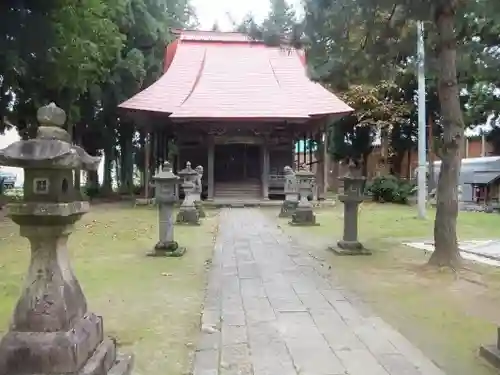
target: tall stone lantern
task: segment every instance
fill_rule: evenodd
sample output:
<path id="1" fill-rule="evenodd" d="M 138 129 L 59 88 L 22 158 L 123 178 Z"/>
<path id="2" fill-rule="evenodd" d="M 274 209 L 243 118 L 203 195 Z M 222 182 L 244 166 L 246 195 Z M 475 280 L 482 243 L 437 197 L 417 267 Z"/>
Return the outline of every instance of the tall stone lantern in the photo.
<path id="1" fill-rule="evenodd" d="M 344 203 L 344 218 L 343 239 L 337 242 L 337 247 L 331 247 L 329 248 L 339 255 L 369 255 L 372 253 L 364 247 L 358 240 L 358 209 L 359 205 L 364 199 L 364 190 L 365 178 L 361 176 L 356 176 L 349 174 L 339 179 L 344 182 L 344 194 L 339 196 L 339 200 Z"/>
<path id="2" fill-rule="evenodd" d="M 291 217 L 295 211 L 297 207 L 299 200 L 299 193 L 297 183 L 297 179 L 293 170 L 290 166 L 285 166 L 283 172 L 284 172 L 285 180 L 284 190 L 285 194 L 285 199 L 283 202 L 279 216 L 280 217 Z"/>
<path id="3" fill-rule="evenodd" d="M 106 374 L 130 374 L 133 362 L 132 356 L 117 356 L 115 342 L 103 336 L 103 323 L 102 318 L 88 311 L 86 299 L 70 265 L 67 244 L 68 238 L 73 229 L 73 225 L 89 210 L 89 203 L 80 199 L 79 187 L 74 186 L 73 171 L 78 170 L 97 170 L 101 158 L 89 156 L 82 148 L 71 144 L 70 136 L 62 127 L 66 120 L 65 112 L 52 103 L 39 109 L 37 115 L 40 125 L 36 139 L 17 142 L 0 151 L 0 165 L 25 168 L 24 201 L 7 205 L 7 214 L 20 228 L 20 235 L 27 238 L 31 245 L 31 261 L 26 278 L 24 288 L 15 308 L 10 328 L 0 342 L 0 374 L 19 375 L 42 374 L 46 375 L 59 374 L 97 375 Z"/>
<path id="4" fill-rule="evenodd" d="M 159 240 L 154 249 L 154 252 L 149 255 L 154 256 L 158 256 L 177 257 L 182 256 L 185 252 L 185 248 L 181 247 L 174 239 L 174 227 L 173 214 L 174 204 L 177 200 L 176 188 L 180 182 L 180 178 L 173 173 L 171 162 L 165 162 L 161 171 L 153 177 L 153 182 L 155 190 L 155 199 L 158 205 L 159 217 Z"/>
<path id="5" fill-rule="evenodd" d="M 317 225 L 315 215 L 313 211 L 313 205 L 309 202 L 308 197 L 313 193 L 313 189 L 315 185 L 315 175 L 313 172 L 303 169 L 295 173 L 296 181 L 299 190 L 300 198 L 295 211 L 292 215 L 292 220 L 290 221 L 290 225 L 305 226 L 312 226 Z"/>
<path id="6" fill-rule="evenodd" d="M 203 176 L 204 172 L 203 166 L 199 165 L 195 168 L 195 170 L 198 174 L 198 175 L 195 182 L 195 199 L 194 203 L 197 210 L 200 218 L 205 218 L 206 214 L 204 210 L 202 201 L 201 196 L 203 188 L 202 181 Z"/>
<path id="7" fill-rule="evenodd" d="M 198 172 L 191 168 L 191 163 L 188 161 L 185 168 L 178 172 L 179 177 L 183 179 L 182 187 L 184 191 L 185 196 L 178 213 L 176 222 L 179 224 L 194 225 L 200 225 L 199 216 L 198 210 L 197 210 L 195 205 L 196 193 L 196 181 L 198 177 Z"/>

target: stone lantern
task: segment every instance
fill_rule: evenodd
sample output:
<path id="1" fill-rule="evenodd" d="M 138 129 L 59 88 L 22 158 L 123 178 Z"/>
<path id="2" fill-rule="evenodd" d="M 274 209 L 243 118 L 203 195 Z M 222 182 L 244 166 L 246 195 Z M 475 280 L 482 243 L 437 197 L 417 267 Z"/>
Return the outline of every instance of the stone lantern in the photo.
<path id="1" fill-rule="evenodd" d="M 185 168 L 178 172 L 179 177 L 183 179 L 182 187 L 184 191 L 185 196 L 178 213 L 176 222 L 180 224 L 193 225 L 200 225 L 199 214 L 197 210 L 195 205 L 196 193 L 195 194 L 196 186 L 196 181 L 198 177 L 198 172 L 191 168 L 191 163 L 188 161 Z"/>
<path id="2" fill-rule="evenodd" d="M 361 176 L 354 176 L 350 174 L 339 179 L 344 182 L 344 194 L 339 196 L 339 200 L 344 203 L 344 220 L 343 239 L 337 242 L 337 247 L 329 248 L 339 255 L 369 255 L 372 253 L 364 247 L 358 240 L 358 209 L 359 205 L 364 199 L 364 192 L 365 178 Z"/>
<path id="3" fill-rule="evenodd" d="M 22 294 L 17 303 L 9 329 L 0 342 L 0 374 L 18 375 L 43 374 L 73 374 L 98 375 L 111 373 L 122 375 L 130 373 L 133 361 L 131 356 L 117 356 L 115 342 L 103 336 L 103 323 L 102 318 L 88 311 L 86 299 L 70 265 L 67 244 L 68 238 L 73 229 L 73 225 L 89 210 L 89 203 L 80 199 L 79 187 L 74 186 L 73 171 L 78 170 L 97 170 L 101 158 L 89 156 L 82 148 L 72 145 L 69 134 L 62 128 L 66 120 L 65 112 L 52 103 L 39 109 L 37 116 L 40 125 L 36 139 L 17 142 L 0 151 L 0 165 L 25 168 L 24 201 L 7 205 L 7 214 L 20 228 L 20 235 L 27 238 L 31 245 L 31 259 Z"/>
<path id="4" fill-rule="evenodd" d="M 198 174 L 195 184 L 196 185 L 195 192 L 195 199 L 194 203 L 197 210 L 200 218 L 205 218 L 206 214 L 203 208 L 203 206 L 201 196 L 203 188 L 202 184 L 202 180 L 204 171 L 203 166 L 200 165 L 195 168 L 195 170 Z"/>
<path id="5" fill-rule="evenodd" d="M 313 193 L 313 189 L 315 185 L 315 177 L 314 173 L 305 169 L 303 169 L 295 173 L 296 181 L 300 196 L 300 198 L 295 211 L 292 215 L 291 225 L 310 226 L 316 225 L 316 218 L 313 209 L 313 205 L 309 202 L 308 197 Z"/>
<path id="6" fill-rule="evenodd" d="M 177 257 L 182 256 L 185 252 L 185 248 L 179 247 L 178 243 L 174 240 L 174 229 L 173 214 L 174 204 L 177 200 L 176 188 L 180 182 L 180 178 L 173 173 L 171 163 L 167 161 L 160 172 L 152 178 L 155 190 L 155 199 L 158 205 L 159 217 L 159 241 L 150 255 L 155 256 L 162 256 Z"/>
<path id="7" fill-rule="evenodd" d="M 285 199 L 283 202 L 279 216 L 280 217 L 291 217 L 295 211 L 297 207 L 299 199 L 299 195 L 296 176 L 294 170 L 289 166 L 285 166 L 283 172 L 284 170 L 285 182 L 284 189 L 285 195 Z"/>

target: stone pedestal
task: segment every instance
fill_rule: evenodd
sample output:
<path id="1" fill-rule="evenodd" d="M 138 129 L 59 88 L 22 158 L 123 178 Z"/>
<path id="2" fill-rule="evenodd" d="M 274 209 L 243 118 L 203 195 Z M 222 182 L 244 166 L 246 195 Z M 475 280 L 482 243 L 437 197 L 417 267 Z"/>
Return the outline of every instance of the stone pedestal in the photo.
<path id="1" fill-rule="evenodd" d="M 112 374 L 127 375 L 131 373 L 133 362 L 133 356 L 117 356 L 115 341 L 104 337 L 102 318 L 88 311 L 85 296 L 71 268 L 67 247 L 68 237 L 73 228 L 73 224 L 88 208 L 88 202 L 74 202 L 54 205 L 47 211 L 47 204 L 26 203 L 9 205 L 9 215 L 20 227 L 20 235 L 29 239 L 31 246 L 31 260 L 23 292 L 16 306 L 10 328 L 0 342 L 0 374 L 18 375 L 35 374 L 53 375 L 58 374 L 99 375 Z"/>
<path id="2" fill-rule="evenodd" d="M 296 196 L 291 194 L 289 195 L 287 194 L 285 199 L 282 204 L 280 212 L 279 217 L 283 218 L 292 217 L 296 210 L 298 205 L 298 200 Z"/>
<path id="3" fill-rule="evenodd" d="M 316 218 L 311 205 L 311 207 L 301 207 L 300 202 L 292 216 L 292 220 L 289 225 L 302 226 L 311 226 L 320 225 L 316 223 Z"/>
<path id="4" fill-rule="evenodd" d="M 178 173 L 179 177 L 183 178 L 184 181 L 182 185 L 185 195 L 184 199 L 180 207 L 179 211 L 177 215 L 176 223 L 181 224 L 197 226 L 200 225 L 199 214 L 196 208 L 195 203 L 195 182 L 198 174 L 195 170 L 191 168 L 190 162 L 187 162 L 186 167 Z"/>
<path id="5" fill-rule="evenodd" d="M 479 354 L 492 365 L 497 368 L 500 369 L 500 328 L 497 328 L 497 340 L 496 344 L 481 346 L 479 350 Z"/>
<path id="6" fill-rule="evenodd" d="M 174 239 L 174 226 L 173 213 L 174 209 L 173 204 L 163 203 L 159 203 L 159 240 L 154 248 L 154 252 L 149 255 L 151 256 L 174 257 L 180 257 L 186 252 L 185 248 L 180 246 Z"/>
<path id="7" fill-rule="evenodd" d="M 365 178 L 361 177 L 357 177 L 347 176 L 341 179 L 344 181 L 344 190 L 345 194 L 339 196 L 339 200 L 344 203 L 344 218 L 343 239 L 337 242 L 337 246 L 328 248 L 339 255 L 369 255 L 372 253 L 364 247 L 358 240 L 358 209 L 359 205 L 364 199 L 364 194 L 363 190 Z"/>
<path id="8" fill-rule="evenodd" d="M 31 247 L 31 259 L 22 294 L 17 303 L 9 329 L 0 342 L 0 374 L 17 375 L 127 375 L 131 373 L 134 358 L 129 355 L 117 356 L 115 341 L 104 337 L 102 318 L 88 311 L 85 296 L 71 268 L 67 247 L 67 241 L 75 223 L 89 208 L 88 202 L 80 201 L 80 193 L 73 180 L 73 170 L 97 170 L 100 160 L 87 154 L 84 150 L 71 144 L 69 135 L 62 127 L 66 118 L 64 111 L 51 104 L 38 110 L 37 117 L 41 125 L 38 129 L 37 138 L 14 143 L 0 152 L 0 165 L 24 168 L 25 175 L 23 203 L 8 204 L 7 208 L 9 217 L 20 226 L 20 234 L 29 240 Z"/>
<path id="9" fill-rule="evenodd" d="M 287 166 L 284 169 L 285 180 L 285 184 L 284 188 L 285 192 L 285 199 L 282 204 L 279 216 L 282 218 L 291 217 L 295 211 L 298 205 L 299 199 L 299 195 L 296 177 L 294 172 L 291 167 Z"/>
<path id="10" fill-rule="evenodd" d="M 305 170 L 301 170 L 295 174 L 300 195 L 300 200 L 297 206 L 295 211 L 292 215 L 292 219 L 289 223 L 290 225 L 301 226 L 313 226 L 317 225 L 315 215 L 313 211 L 313 205 L 308 201 L 308 196 L 312 194 L 312 191 L 314 187 L 314 175 L 312 172 Z"/>

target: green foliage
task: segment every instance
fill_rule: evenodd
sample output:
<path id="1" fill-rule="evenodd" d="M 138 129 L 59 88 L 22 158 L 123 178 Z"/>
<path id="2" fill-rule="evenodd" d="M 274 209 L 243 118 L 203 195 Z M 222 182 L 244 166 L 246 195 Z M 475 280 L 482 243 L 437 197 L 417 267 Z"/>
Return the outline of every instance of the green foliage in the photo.
<path id="1" fill-rule="evenodd" d="M 493 153 L 496 155 L 500 155 L 500 127 L 498 126 L 494 126 L 488 133 L 486 136 L 486 140 L 490 143 L 493 149 Z"/>
<path id="2" fill-rule="evenodd" d="M 400 179 L 394 176 L 390 175 L 388 176 L 381 176 L 377 177 L 365 187 L 366 193 L 371 196 L 375 202 L 385 203 L 408 204 L 409 199 L 416 194 L 416 185 L 406 180 Z"/>
<path id="3" fill-rule="evenodd" d="M 333 156 L 334 160 L 340 161 L 355 160 L 359 161 L 366 160 L 368 156 L 373 150 L 373 142 L 375 134 L 373 128 L 366 126 L 357 126 L 352 122 L 353 118 L 349 116 L 329 127 L 328 135 L 329 137 L 329 147 L 328 152 Z"/>
<path id="4" fill-rule="evenodd" d="M 240 24 L 233 22 L 235 31 L 248 34 L 252 39 L 264 41 L 266 44 L 274 46 L 292 45 L 298 47 L 302 44 L 301 37 L 303 33 L 303 25 L 297 19 L 294 9 L 290 6 L 286 0 L 270 0 L 270 7 L 267 16 L 260 25 L 256 22 L 252 14 L 247 15 Z"/>
<path id="5" fill-rule="evenodd" d="M 404 88 L 400 87 L 393 83 L 384 81 L 374 86 L 368 85 L 351 85 L 344 91 L 339 96 L 354 109 L 353 113 L 330 125 L 329 129 L 330 141 L 329 153 L 337 160 L 356 159 L 366 161 L 373 148 L 372 144 L 376 134 L 383 135 L 391 133 L 393 127 L 405 123 L 413 125 L 409 120 L 415 109 L 414 103 L 406 101 Z M 411 146 L 401 143 L 405 146 Z"/>
<path id="6" fill-rule="evenodd" d="M 82 193 L 86 198 L 91 200 L 98 197 L 100 194 L 100 188 L 97 186 L 84 186 L 86 187 L 82 187 L 81 190 Z"/>
<path id="7" fill-rule="evenodd" d="M 136 124 L 128 118 L 117 112 L 117 105 L 156 81 L 163 72 L 165 47 L 174 37 L 170 29 L 194 26 L 196 22 L 190 0 L 29 0 L 21 2 L 17 0 L 5 0 L 0 3 L 0 133 L 13 122 L 23 139 L 33 137 L 38 126 L 35 116 L 38 107 L 53 100 L 68 113 L 67 127 L 75 142 L 81 145 L 92 155 L 106 155 L 106 174 L 115 160 L 121 166 L 122 186 L 132 186 L 128 182 L 132 176 L 134 143 L 132 139 L 136 131 Z M 111 178 L 105 178 L 106 184 L 110 185 Z"/>
<path id="8" fill-rule="evenodd" d="M 59 90 L 63 87 L 73 92 L 82 93 L 88 90 L 92 84 L 100 81 L 109 72 L 110 66 L 122 47 L 125 36 L 120 33 L 118 26 L 112 18 L 123 13 L 125 3 L 121 0 L 90 0 L 83 2 L 76 0 L 58 0 L 59 7 L 51 17 L 54 27 L 55 38 L 53 47 L 49 51 L 46 83 L 49 89 Z"/>

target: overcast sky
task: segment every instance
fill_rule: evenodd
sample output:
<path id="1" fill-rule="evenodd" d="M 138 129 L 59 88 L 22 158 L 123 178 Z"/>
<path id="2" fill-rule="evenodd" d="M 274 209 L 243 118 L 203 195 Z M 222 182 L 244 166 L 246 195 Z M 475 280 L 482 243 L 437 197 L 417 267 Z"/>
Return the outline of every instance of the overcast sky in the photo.
<path id="1" fill-rule="evenodd" d="M 239 0 L 192 0 L 192 3 L 196 9 L 196 13 L 200 23 L 200 29 L 205 30 L 210 30 L 214 23 L 217 23 L 222 31 L 232 31 L 232 26 L 230 17 L 236 22 L 240 22 L 248 13 L 252 13 L 257 20 L 262 20 L 266 15 L 269 9 L 269 0 L 253 0 L 249 1 Z M 288 0 L 289 4 L 293 6 L 296 12 L 300 14 L 302 9 L 301 4 L 301 0 Z"/>

